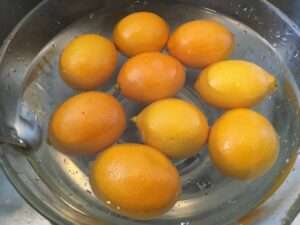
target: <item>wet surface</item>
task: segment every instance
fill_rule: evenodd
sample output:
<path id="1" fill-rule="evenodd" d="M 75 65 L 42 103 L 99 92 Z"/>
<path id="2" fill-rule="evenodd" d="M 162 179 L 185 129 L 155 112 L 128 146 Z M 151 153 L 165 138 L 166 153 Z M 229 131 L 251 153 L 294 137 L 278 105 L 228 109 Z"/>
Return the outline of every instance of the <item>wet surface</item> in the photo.
<path id="1" fill-rule="evenodd" d="M 43 217 L 37 212 L 28 204 L 27 204 L 8 181 L 5 175 L 0 168 L 0 224 L 3 225 L 50 225 L 50 222 Z"/>

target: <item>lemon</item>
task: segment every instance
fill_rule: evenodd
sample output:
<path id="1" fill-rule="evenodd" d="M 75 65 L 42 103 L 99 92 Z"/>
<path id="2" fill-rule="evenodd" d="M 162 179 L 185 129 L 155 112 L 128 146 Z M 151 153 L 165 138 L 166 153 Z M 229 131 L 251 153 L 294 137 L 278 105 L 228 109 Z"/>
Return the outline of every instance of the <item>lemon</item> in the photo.
<path id="1" fill-rule="evenodd" d="M 128 15 L 119 21 L 115 27 L 113 33 L 113 38 L 115 43 L 119 50 L 128 56 L 132 56 L 146 52 L 159 51 L 163 48 L 166 43 L 168 39 L 169 33 L 169 26 L 165 20 L 161 17 L 155 13 L 149 12 L 143 11 L 145 12 L 136 12 Z"/>
<path id="2" fill-rule="evenodd" d="M 259 102 L 274 89 L 276 85 L 276 81 L 275 77 L 254 63 L 240 60 L 228 60 L 216 63 L 203 70 L 199 76 L 195 84 L 195 89 L 206 102 L 214 106 L 227 109 L 253 106 Z"/>
<path id="3" fill-rule="evenodd" d="M 102 36 L 95 34 L 85 34 L 77 37 L 72 40 L 64 49 L 61 55 L 59 64 L 60 66 L 60 73 L 61 77 L 67 84 L 76 89 L 81 90 L 91 90 L 96 88 L 102 85 L 106 82 L 111 78 L 116 67 L 117 61 L 117 51 L 113 43 L 108 39 Z"/>
<path id="4" fill-rule="evenodd" d="M 178 60 L 173 57 L 157 52 L 148 52 L 140 54 L 129 59 L 121 68 L 118 77 L 118 85 L 123 96 L 137 102 L 144 103 L 150 103 L 161 99 L 173 97 L 184 85 L 186 78 L 184 67 Z"/>
<path id="5" fill-rule="evenodd" d="M 208 135 L 208 124 L 205 116 L 202 111 L 192 104 L 179 99 L 171 98 L 158 101 L 153 103 L 144 109 L 136 118 L 136 123 L 143 140 L 145 143 L 158 149 L 170 157 L 176 159 L 183 159 L 197 154 L 205 143 Z"/>
<path id="6" fill-rule="evenodd" d="M 188 66 L 197 68 L 201 68 L 216 62 L 226 59 L 230 55 L 233 50 L 234 46 L 234 36 L 230 30 L 225 26 L 223 24 L 212 20 L 202 19 L 200 20 L 196 20 L 190 21 L 179 26 L 170 37 L 168 44 L 168 49 L 171 55 L 177 58 L 184 64 Z"/>
<path id="7" fill-rule="evenodd" d="M 109 207 L 119 213 L 135 219 L 148 219 L 159 216 L 168 210 L 174 205 L 181 190 L 181 184 L 179 175 L 176 169 L 167 157 L 157 150 L 149 146 L 138 144 L 119 144 L 106 149 L 102 154 L 98 156 L 92 166 L 90 179 L 93 190 L 98 197 L 106 202 Z"/>
<path id="8" fill-rule="evenodd" d="M 218 169 L 225 175 L 240 179 L 253 179 L 263 175 L 273 166 L 278 156 L 278 135 L 270 122 L 265 117 L 254 111 L 247 109 L 235 109 L 227 112 L 220 117 L 214 124 L 211 129 L 209 140 L 209 152 L 212 160 Z"/>
<path id="9" fill-rule="evenodd" d="M 126 118 L 125 111 L 122 106 L 116 98 L 108 94 L 101 92 L 92 91 L 88 92 L 84 92 L 68 99 L 54 111 L 49 122 L 49 138 L 52 144 L 59 150 L 67 154 L 91 155 L 96 153 L 116 142 L 123 133 L 126 127 Z"/>

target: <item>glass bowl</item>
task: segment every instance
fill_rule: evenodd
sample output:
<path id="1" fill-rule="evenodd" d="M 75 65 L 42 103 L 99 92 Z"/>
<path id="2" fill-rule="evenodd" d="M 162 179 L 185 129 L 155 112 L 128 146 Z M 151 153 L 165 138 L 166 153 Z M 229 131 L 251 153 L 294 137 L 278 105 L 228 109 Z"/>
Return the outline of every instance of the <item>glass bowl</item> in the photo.
<path id="1" fill-rule="evenodd" d="M 243 216 L 245 220 L 252 220 L 253 224 L 289 224 L 297 214 L 300 207 L 298 196 L 300 189 L 299 159 L 298 157 L 300 120 L 299 107 L 299 96 L 300 40 L 299 32 L 293 23 L 282 13 L 267 1 L 230 0 L 226 1 L 210 0 L 146 1 L 142 0 L 130 1 L 88 0 L 84 1 L 52 0 L 42 2 L 25 17 L 10 35 L 2 48 L 0 66 L 1 82 L 0 86 L 1 122 L 4 128 L 0 133 L 11 132 L 21 137 L 31 135 L 22 125 L 20 121 L 25 120 L 31 127 L 38 123 L 42 132 L 42 142 L 37 149 L 25 152 L 15 147 L 8 145 L 1 146 L 0 157 L 1 165 L 16 188 L 31 205 L 49 219 L 59 225 L 77 224 L 82 225 L 144 225 L 148 224 L 171 225 L 224 225 L 237 223 Z M 159 218 L 147 221 L 132 220 L 110 211 L 104 203 L 96 199 L 91 190 L 88 180 L 89 166 L 94 157 L 71 157 L 56 151 L 47 141 L 47 126 L 49 117 L 57 105 L 61 103 L 67 98 L 78 93 L 65 85 L 59 76 L 58 65 L 59 55 L 63 48 L 74 36 L 85 33 L 100 33 L 110 38 L 113 27 L 121 18 L 132 12 L 145 10 L 157 13 L 168 21 L 172 30 L 179 24 L 193 19 L 208 18 L 224 23 L 235 35 L 236 46 L 231 58 L 249 60 L 260 65 L 275 75 L 278 80 L 278 88 L 276 92 L 254 108 L 268 117 L 280 135 L 280 154 L 275 166 L 264 176 L 255 180 L 243 182 L 222 176 L 211 163 L 206 149 L 193 158 L 174 162 L 180 172 L 183 187 L 183 192 L 174 207 L 167 213 Z M 191 87 L 200 71 L 187 68 L 187 84 L 177 97 L 191 101 L 203 109 L 211 124 L 223 112 L 204 103 Z M 114 87 L 118 70 L 127 58 L 120 54 L 118 68 L 112 80 L 99 90 L 107 92 L 117 97 L 126 109 L 128 119 L 137 114 L 143 107 L 123 97 Z M 136 127 L 128 120 L 128 128 L 118 142 L 140 142 Z M 250 216 L 245 217 L 249 212 L 253 212 Z"/>

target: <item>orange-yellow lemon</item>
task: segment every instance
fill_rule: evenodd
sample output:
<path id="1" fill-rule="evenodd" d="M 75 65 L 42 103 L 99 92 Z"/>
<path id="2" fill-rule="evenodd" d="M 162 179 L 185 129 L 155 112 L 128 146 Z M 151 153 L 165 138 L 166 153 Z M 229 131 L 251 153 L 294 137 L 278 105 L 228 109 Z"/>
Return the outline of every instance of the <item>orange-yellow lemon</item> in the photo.
<path id="1" fill-rule="evenodd" d="M 142 53 L 129 59 L 122 67 L 119 73 L 118 80 L 118 84 L 121 92 L 125 97 L 138 102 L 147 103 L 152 102 L 157 100 L 174 96 L 184 85 L 185 81 L 185 72 L 184 68 L 179 61 L 172 57 L 158 52 Z"/>
<path id="2" fill-rule="evenodd" d="M 277 134 L 271 123 L 262 115 L 254 111 L 247 109 L 235 109 L 227 112 L 218 119 L 212 127 L 209 138 L 209 151 L 211 158 L 215 165 L 224 175 L 239 179 L 253 179 L 263 175 L 273 166 L 278 156 L 278 151 L 279 143 Z"/>
<path id="3" fill-rule="evenodd" d="M 176 169 L 169 160 L 164 155 L 154 148 L 145 145 L 137 144 L 122 144 L 112 146 L 99 155 L 92 166 L 90 179 L 92 188 L 98 197 L 106 202 L 108 206 L 118 213 L 125 215 L 131 218 L 140 219 L 149 219 L 159 216 L 171 208 L 176 201 L 181 189 L 180 178 Z"/>
<path id="4" fill-rule="evenodd" d="M 159 51 L 163 48 L 166 43 L 168 39 L 169 31 L 169 27 L 165 20 L 159 16 L 153 13 L 149 12 L 137 12 L 129 15 L 122 19 L 116 26 L 113 33 L 113 38 L 115 43 L 120 50 L 125 54 L 129 56 L 133 56 L 140 53 L 154 51 Z"/>
<path id="5" fill-rule="evenodd" d="M 125 129 L 126 123 L 125 113 L 121 105 L 113 96 L 99 92 L 86 92 L 70 98 L 57 108 L 57 109 L 53 114 L 49 124 L 49 136 L 52 143 L 58 150 L 68 154 L 93 154 L 114 143 L 122 134 Z"/>
<path id="6" fill-rule="evenodd" d="M 234 39 L 233 35 L 225 26 L 218 22 L 210 20 L 194 20 L 181 25 L 175 31 L 170 37 L 168 44 L 168 49 L 171 55 L 175 56 L 177 58 L 183 63 L 189 66 L 198 68 L 203 67 L 221 60 L 223 60 L 228 57 L 231 53 L 233 49 L 234 43 Z"/>
<path id="7" fill-rule="evenodd" d="M 93 34 L 85 34 L 77 37 L 68 44 L 63 51 L 60 58 L 60 73 L 62 78 L 67 84 L 76 89 L 85 90 L 90 90 L 95 88 L 105 83 L 111 76 L 116 66 L 117 60 L 117 51 L 112 42 L 104 37 L 99 35 Z"/>

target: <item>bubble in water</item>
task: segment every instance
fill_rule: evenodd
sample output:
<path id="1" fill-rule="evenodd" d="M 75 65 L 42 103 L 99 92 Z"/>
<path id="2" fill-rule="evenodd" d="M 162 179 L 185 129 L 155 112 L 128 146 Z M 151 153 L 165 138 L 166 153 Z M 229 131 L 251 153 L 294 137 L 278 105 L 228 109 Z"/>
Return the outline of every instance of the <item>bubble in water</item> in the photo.
<path id="1" fill-rule="evenodd" d="M 11 72 L 14 73 L 16 72 L 16 69 L 15 68 L 11 68 Z"/>
<path id="2" fill-rule="evenodd" d="M 188 184 L 192 183 L 192 180 L 191 179 L 187 179 L 186 182 L 186 184 Z"/>
<path id="3" fill-rule="evenodd" d="M 204 181 L 200 182 L 196 182 L 196 186 L 197 186 L 199 190 L 206 190 L 210 188 L 211 188 L 212 185 L 210 181 Z"/>
<path id="4" fill-rule="evenodd" d="M 25 58 L 21 56 L 17 56 L 16 59 L 17 61 L 22 62 L 26 59 Z"/>
<path id="5" fill-rule="evenodd" d="M 89 19 L 93 19 L 95 16 L 95 14 L 94 13 L 90 13 L 89 15 Z"/>
<path id="6" fill-rule="evenodd" d="M 287 30 L 285 34 L 288 36 L 294 34 L 289 30 Z"/>
<path id="7" fill-rule="evenodd" d="M 228 200 L 227 203 L 230 204 L 235 204 L 236 202 L 237 201 L 230 199 L 232 200 Z"/>

